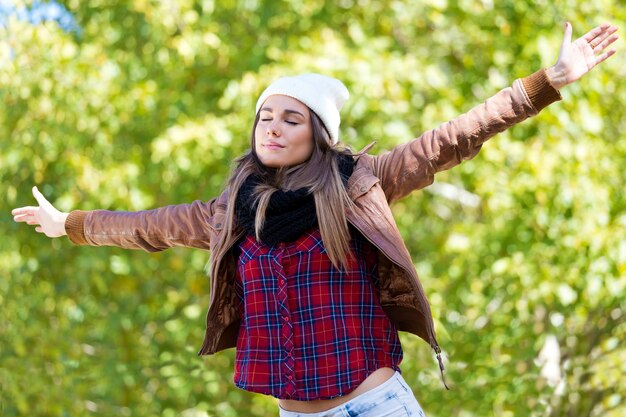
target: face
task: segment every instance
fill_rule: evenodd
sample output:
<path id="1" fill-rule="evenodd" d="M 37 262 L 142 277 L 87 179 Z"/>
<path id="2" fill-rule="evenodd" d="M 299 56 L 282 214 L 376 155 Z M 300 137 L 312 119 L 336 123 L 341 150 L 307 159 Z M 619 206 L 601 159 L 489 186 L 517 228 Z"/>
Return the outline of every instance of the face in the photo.
<path id="1" fill-rule="evenodd" d="M 282 95 L 273 95 L 268 97 L 261 107 L 259 120 L 254 132 L 255 140 L 255 151 L 261 162 L 266 167 L 275 168 L 293 166 L 306 161 L 312 154 L 314 145 L 310 113 L 308 107 L 296 99 Z"/>

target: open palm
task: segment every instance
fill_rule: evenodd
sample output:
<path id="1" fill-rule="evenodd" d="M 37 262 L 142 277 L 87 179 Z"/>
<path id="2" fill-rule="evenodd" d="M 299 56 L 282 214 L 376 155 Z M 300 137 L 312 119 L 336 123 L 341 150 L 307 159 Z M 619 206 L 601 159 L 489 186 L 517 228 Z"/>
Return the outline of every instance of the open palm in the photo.
<path id="1" fill-rule="evenodd" d="M 568 22 L 566 26 L 559 56 L 557 62 L 553 68 L 552 81 L 556 88 L 575 82 L 597 65 L 605 60 L 615 53 L 613 49 L 605 52 L 606 48 L 618 39 L 619 36 L 615 33 L 618 29 L 616 26 L 606 23 L 591 30 L 581 37 L 572 42 L 572 25 Z"/>

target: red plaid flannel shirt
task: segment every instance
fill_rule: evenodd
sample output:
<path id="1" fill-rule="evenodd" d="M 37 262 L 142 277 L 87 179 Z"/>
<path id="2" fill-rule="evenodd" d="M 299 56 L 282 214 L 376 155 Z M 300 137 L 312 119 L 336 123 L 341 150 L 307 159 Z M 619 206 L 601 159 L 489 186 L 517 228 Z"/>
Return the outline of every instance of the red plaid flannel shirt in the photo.
<path id="1" fill-rule="evenodd" d="M 303 234 L 296 242 L 270 246 L 257 242 L 253 236 L 247 236 L 239 245 L 236 291 L 241 303 L 242 320 L 237 342 L 234 381 L 239 388 L 280 398 L 306 401 L 332 398 L 346 394 L 353 390 L 373 372 L 383 366 L 398 370 L 403 356 L 397 330 L 381 308 L 379 301 L 376 249 L 356 231 L 352 231 L 351 249 L 355 255 L 346 271 L 340 271 L 333 267 L 327 255 L 318 227 Z"/>

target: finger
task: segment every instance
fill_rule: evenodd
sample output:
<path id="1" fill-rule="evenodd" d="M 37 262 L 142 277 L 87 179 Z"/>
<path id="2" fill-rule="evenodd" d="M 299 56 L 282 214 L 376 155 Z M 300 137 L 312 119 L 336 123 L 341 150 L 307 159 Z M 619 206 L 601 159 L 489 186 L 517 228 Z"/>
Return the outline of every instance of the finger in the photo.
<path id="1" fill-rule="evenodd" d="M 615 34 L 610 37 L 598 45 L 594 47 L 593 46 L 594 53 L 600 53 L 610 45 L 616 41 L 619 37 L 619 36 Z"/>
<path id="2" fill-rule="evenodd" d="M 15 215 L 30 214 L 35 210 L 39 208 L 38 207 L 30 206 L 24 206 L 26 207 L 22 207 L 14 209 L 11 212 L 11 214 L 15 216 Z"/>
<path id="3" fill-rule="evenodd" d="M 572 36 L 572 25 L 568 22 L 566 22 L 565 29 L 563 37 L 562 46 L 562 48 L 570 44 L 571 44 Z"/>
<path id="4" fill-rule="evenodd" d="M 37 186 L 33 186 L 32 191 L 33 195 L 41 207 L 44 206 L 49 206 L 50 204 L 40 191 L 38 190 Z"/>
<path id="5" fill-rule="evenodd" d="M 611 56 L 616 53 L 616 50 L 611 50 L 599 56 L 596 59 L 596 65 L 597 65 L 607 59 Z"/>
<path id="6" fill-rule="evenodd" d="M 35 231 L 39 233 L 43 233 L 43 231 L 41 227 L 37 227 L 36 226 Z"/>
<path id="7" fill-rule="evenodd" d="M 612 27 L 597 36 L 591 41 L 589 42 L 590 46 L 594 49 L 610 36 L 612 35 L 615 36 L 614 34 L 617 30 L 617 27 Z"/>
<path id="8" fill-rule="evenodd" d="M 595 28 L 594 28 L 585 34 L 582 38 L 589 43 L 590 42 L 599 35 L 606 30 L 612 26 L 608 23 L 605 23 Z"/>
<path id="9" fill-rule="evenodd" d="M 14 216 L 13 220 L 16 222 L 23 222 L 28 221 L 28 220 L 33 218 L 34 217 L 30 214 L 22 214 L 24 215 Z"/>

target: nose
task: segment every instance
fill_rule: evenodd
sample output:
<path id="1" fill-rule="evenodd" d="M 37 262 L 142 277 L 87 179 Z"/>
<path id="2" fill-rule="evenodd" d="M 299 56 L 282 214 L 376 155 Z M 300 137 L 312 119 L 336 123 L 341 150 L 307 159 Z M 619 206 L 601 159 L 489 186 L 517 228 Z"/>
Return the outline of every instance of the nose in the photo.
<path id="1" fill-rule="evenodd" d="M 271 121 L 267 126 L 267 128 L 266 133 L 270 136 L 280 136 L 280 131 L 278 128 L 276 121 Z"/>

